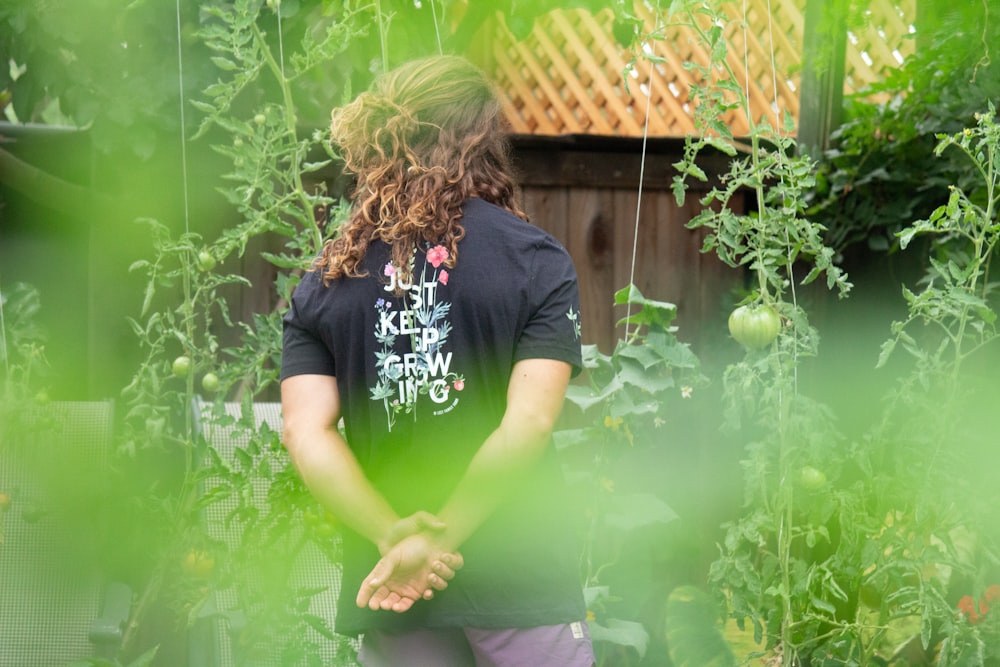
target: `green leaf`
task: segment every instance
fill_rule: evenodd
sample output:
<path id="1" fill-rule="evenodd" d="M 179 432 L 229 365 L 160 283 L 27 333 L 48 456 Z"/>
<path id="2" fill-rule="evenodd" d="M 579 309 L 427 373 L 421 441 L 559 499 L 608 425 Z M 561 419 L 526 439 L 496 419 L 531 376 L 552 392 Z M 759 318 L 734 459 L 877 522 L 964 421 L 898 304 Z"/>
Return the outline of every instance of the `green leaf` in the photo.
<path id="1" fill-rule="evenodd" d="M 678 206 L 683 208 L 686 198 L 686 186 L 683 178 L 680 174 L 673 176 L 672 187 L 672 191 Z"/>
<path id="2" fill-rule="evenodd" d="M 153 281 L 149 281 L 146 286 L 143 302 L 140 313 L 143 317 L 148 312 L 155 294 L 155 285 Z"/>
<path id="3" fill-rule="evenodd" d="M 585 605 L 588 609 L 592 609 L 596 602 L 610 598 L 610 590 L 608 586 L 588 586 L 584 588 Z"/>
<path id="4" fill-rule="evenodd" d="M 733 145 L 716 137 L 706 137 L 706 143 L 711 146 L 730 157 L 734 157 L 737 155 L 737 151 Z M 728 132 L 728 126 L 723 125 L 726 129 Z"/>
<path id="5" fill-rule="evenodd" d="M 581 428 L 579 429 L 566 429 L 554 432 L 552 437 L 554 447 L 558 450 L 562 450 L 591 442 L 591 438 L 592 430 L 588 428 Z"/>
<path id="6" fill-rule="evenodd" d="M 895 337 L 891 339 L 887 340 L 882 344 L 881 349 L 876 366 L 877 369 L 883 367 L 887 363 L 895 348 L 897 340 Z"/>
<path id="7" fill-rule="evenodd" d="M 667 329 L 676 316 L 676 307 L 673 303 L 646 299 L 635 285 L 632 284 L 615 292 L 615 305 L 622 305 L 629 304 L 642 308 L 637 312 L 618 321 L 617 325 L 629 324 L 643 325 Z"/>
<path id="8" fill-rule="evenodd" d="M 662 357 L 657 354 L 650 345 L 626 345 L 616 351 L 616 356 L 634 360 L 638 362 L 645 371 L 662 362 Z"/>
<path id="9" fill-rule="evenodd" d="M 238 447 L 234 451 L 237 460 L 244 469 L 251 469 L 253 465 L 253 458 L 244 448 Z"/>
<path id="10" fill-rule="evenodd" d="M 643 493 L 636 494 L 615 494 L 610 499 L 606 517 L 608 523 L 626 531 L 655 524 L 668 524 L 679 517 L 668 505 L 655 495 Z"/>
<path id="11" fill-rule="evenodd" d="M 217 66 L 220 69 L 224 71 L 233 71 L 239 69 L 238 65 L 229 60 L 225 58 L 216 56 L 210 58 L 211 62 Z"/>
<path id="12" fill-rule="evenodd" d="M 566 398 L 584 411 L 605 400 L 624 387 L 623 382 L 616 376 L 596 394 L 590 388 L 577 385 L 571 385 L 567 391 Z"/>
<path id="13" fill-rule="evenodd" d="M 126 666 L 128 667 L 146 667 L 151 664 L 157 653 L 159 646 L 156 646 L 144 653 Z"/>
<path id="14" fill-rule="evenodd" d="M 812 606 L 819 610 L 824 612 L 832 618 L 836 618 L 837 611 L 833 604 L 816 597 L 812 597 L 811 602 Z"/>
<path id="15" fill-rule="evenodd" d="M 261 252 L 260 256 L 268 262 L 279 268 L 292 269 L 299 269 L 308 267 L 309 261 L 302 258 L 293 256 L 283 253 L 278 254 L 267 252 Z"/>
<path id="16" fill-rule="evenodd" d="M 914 237 L 921 231 L 913 227 L 910 227 L 898 233 L 897 236 L 900 241 L 900 248 L 905 250 Z"/>
<path id="17" fill-rule="evenodd" d="M 317 162 L 304 162 L 301 167 L 301 173 L 309 173 L 318 171 L 330 164 L 333 160 L 325 160 Z"/>
<path id="18" fill-rule="evenodd" d="M 593 642 L 605 642 L 633 648 L 638 652 L 640 659 L 645 655 L 649 641 L 649 634 L 643 625 L 636 622 L 613 618 L 608 618 L 603 625 L 593 621 L 588 622 L 588 627 Z"/>

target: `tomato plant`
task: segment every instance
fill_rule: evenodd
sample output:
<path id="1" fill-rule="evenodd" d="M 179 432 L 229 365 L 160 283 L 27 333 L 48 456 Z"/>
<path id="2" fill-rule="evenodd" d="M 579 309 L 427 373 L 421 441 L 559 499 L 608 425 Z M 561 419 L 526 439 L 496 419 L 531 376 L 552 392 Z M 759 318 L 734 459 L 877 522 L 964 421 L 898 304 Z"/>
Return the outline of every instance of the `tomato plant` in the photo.
<path id="1" fill-rule="evenodd" d="M 704 81 L 691 87 L 697 133 L 688 136 L 672 187 L 679 206 L 684 204 L 689 179 L 708 181 L 696 158 L 707 147 L 730 157 L 730 171 L 699 200 L 701 210 L 687 226 L 706 230 L 703 251 L 713 251 L 726 265 L 745 272 L 750 286 L 746 304 L 733 310 L 728 321 L 731 336 L 748 350 L 743 359 L 729 365 L 724 372 L 724 429 L 733 437 L 754 433 L 745 443 L 744 480 L 746 501 L 742 517 L 727 524 L 722 556 L 711 567 L 709 578 L 731 614 L 741 624 L 749 620 L 772 660 L 795 665 L 815 652 L 841 656 L 856 652 L 864 631 L 854 617 L 839 618 L 838 605 L 844 608 L 842 574 L 829 561 L 813 556 L 812 548 L 829 533 L 823 522 L 834 509 L 823 504 L 809 513 L 796 500 L 800 467 L 836 447 L 840 437 L 824 407 L 802 395 L 798 380 L 800 360 L 818 354 L 819 333 L 811 324 L 796 291 L 824 275 L 828 288 L 845 297 L 852 287 L 824 241 L 824 229 L 807 217 L 806 193 L 814 186 L 812 160 L 796 151 L 795 128 L 790 114 L 752 120 L 749 138 L 735 140 L 725 118 L 732 109 L 749 108 L 744 89 L 730 62 L 725 35 L 733 20 L 713 3 L 681 2 L 677 16 L 711 48 L 711 63 L 691 65 Z M 810 483 L 819 486 L 819 475 L 811 475 Z"/>

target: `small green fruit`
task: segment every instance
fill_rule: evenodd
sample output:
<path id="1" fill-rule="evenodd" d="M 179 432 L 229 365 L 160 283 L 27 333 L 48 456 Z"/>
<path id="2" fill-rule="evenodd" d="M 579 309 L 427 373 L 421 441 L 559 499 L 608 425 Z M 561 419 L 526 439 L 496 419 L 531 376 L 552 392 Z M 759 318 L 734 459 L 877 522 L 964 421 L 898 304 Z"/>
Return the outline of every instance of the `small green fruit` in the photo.
<path id="1" fill-rule="evenodd" d="M 798 479 L 800 486 L 808 490 L 817 490 L 825 486 L 827 479 L 825 474 L 821 471 L 811 466 L 804 466 L 800 469 Z"/>
<path id="2" fill-rule="evenodd" d="M 197 257 L 197 262 L 199 269 L 206 272 L 212 270 L 216 265 L 216 259 L 208 250 L 202 250 Z"/>
<path id="3" fill-rule="evenodd" d="M 183 355 L 178 357 L 173 361 L 172 368 L 173 375 L 179 378 L 186 378 L 190 369 L 190 357 Z"/>
<path id="4" fill-rule="evenodd" d="M 214 393 L 219 389 L 220 383 L 219 379 L 216 374 L 209 372 L 202 377 L 201 385 L 204 390 L 209 393 Z"/>
<path id="5" fill-rule="evenodd" d="M 266 117 L 263 113 L 259 113 L 254 116 L 254 122 L 258 125 L 263 125 L 266 121 Z"/>

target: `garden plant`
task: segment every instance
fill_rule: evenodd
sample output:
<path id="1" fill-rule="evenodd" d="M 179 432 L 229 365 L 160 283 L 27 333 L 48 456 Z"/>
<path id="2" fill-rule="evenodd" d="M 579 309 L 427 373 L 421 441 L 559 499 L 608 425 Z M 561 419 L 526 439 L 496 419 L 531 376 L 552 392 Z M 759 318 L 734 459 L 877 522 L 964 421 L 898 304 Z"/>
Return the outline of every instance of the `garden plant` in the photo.
<path id="1" fill-rule="evenodd" d="M 704 247 L 743 279 L 717 326 L 730 334 L 724 350 L 693 349 L 676 323 L 677 308 L 625 284 L 614 294 L 622 336 L 610 352 L 586 346 L 584 373 L 568 394 L 565 425 L 554 441 L 580 503 L 581 575 L 599 665 L 1000 665 L 1000 534 L 993 519 L 996 503 L 997 299 L 991 268 L 1000 235 L 1000 125 L 994 105 L 998 67 L 973 44 L 960 51 L 946 29 L 929 37 L 912 62 L 874 89 L 885 101 L 854 99 L 827 155 L 800 155 L 790 115 L 751 118 L 746 85 L 735 76 L 728 36 L 742 31 L 715 2 L 646 3 L 659 18 L 650 26 L 625 2 L 612 2 L 613 35 L 640 60 L 659 62 L 643 44 L 667 39 L 670 25 L 692 28 L 711 60 L 687 65 L 696 133 L 687 138 L 672 186 L 682 206 L 696 181 L 709 182 L 701 161 L 707 152 L 725 155 L 731 165 L 700 197 L 691 228 L 705 235 Z M 122 491 L 106 547 L 108 568 L 136 592 L 118 658 L 81 660 L 78 665 L 178 664 L 196 627 L 216 623 L 237 631 L 236 664 L 354 665 L 356 648 L 311 606 L 324 587 L 296 584 L 294 564 L 308 549 L 322 552 L 333 572 L 338 566 L 338 526 L 302 487 L 274 429 L 254 421 L 254 404 L 276 400 L 282 316 L 300 276 L 346 215 L 335 158 L 326 142 L 326 113 L 391 61 L 468 42 L 482 16 L 460 2 L 378 3 L 236 0 L 201 3 L 197 17 L 177 18 L 182 150 L 207 145 L 224 167 L 216 189 L 226 211 L 217 221 L 192 218 L 185 172 L 180 216 L 137 220 L 149 248 L 137 253 L 128 276 L 143 286 L 128 324 L 140 353 L 136 370 L 118 398 L 123 418 L 111 484 Z M 903 257 L 920 270 L 902 288 L 878 341 L 860 335 L 856 344 L 882 392 L 875 407 L 831 400 L 822 325 L 853 290 L 843 266 L 862 246 L 879 257 Z M 28 285 L 0 283 L 0 439 L 27 428 L 25 408 L 48 401 L 44 337 L 34 322 L 42 303 Z M 699 527 L 698 502 L 641 469 L 671 463 L 676 449 L 703 441 L 735 443 L 740 459 L 739 502 L 722 526 Z M 44 118 L 89 123 L 109 151 L 133 134 L 132 150 L 151 155 L 156 143 L 134 118 L 166 114 L 163 80 L 104 120 L 82 100 L 81 86 L 95 78 L 89 64 L 78 64 L 61 82 L 68 94 L 34 106 Z M 523 37 L 547 7 L 503 8 L 510 30 Z M 269 301 L 248 314 L 238 303 L 256 280 L 272 282 Z M 894 167 L 917 164 L 930 176 L 902 199 L 892 185 L 916 175 Z M 935 73 L 951 66 L 971 73 L 967 85 L 952 79 L 947 96 L 937 92 Z M 204 435 L 216 428 L 242 440 L 225 452 Z M 734 138 L 727 120 L 745 112 L 749 135 Z M 5 516 L 17 500 L 0 488 L 0 546 Z M 606 2 L 566 2 L 556 4 L 600 12 Z M 139 21 L 145 3 L 133 3 L 121 21 Z M 707 533 L 714 545 L 707 563 L 697 543 Z M 34 76 L 11 58 L 13 80 Z M 0 11 L 0 19 L 17 28 L 24 16 Z M 41 39 L 27 53 L 53 53 Z M 988 48 L 996 18 L 983 31 Z M 747 192 L 749 208 L 735 204 Z"/>

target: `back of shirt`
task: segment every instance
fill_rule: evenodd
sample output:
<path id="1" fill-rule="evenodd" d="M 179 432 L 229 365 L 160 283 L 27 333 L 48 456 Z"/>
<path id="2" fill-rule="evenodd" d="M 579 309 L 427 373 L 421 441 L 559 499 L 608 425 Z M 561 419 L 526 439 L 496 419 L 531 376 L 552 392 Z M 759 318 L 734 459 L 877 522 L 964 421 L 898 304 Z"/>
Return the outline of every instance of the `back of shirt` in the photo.
<path id="1" fill-rule="evenodd" d="M 475 198 L 465 204 L 462 224 L 465 229 L 454 268 L 446 268 L 447 249 L 433 245 L 415 252 L 410 269 L 391 265 L 389 247 L 377 241 L 370 246 L 363 264 L 368 277 L 335 280 L 326 287 L 317 273 L 308 274 L 296 290 L 286 324 L 282 378 L 301 373 L 326 373 L 337 377 L 348 442 L 369 478 L 402 517 L 420 509 L 438 511 L 487 436 L 498 426 L 506 405 L 507 385 L 513 365 L 521 359 L 549 358 L 580 366 L 579 309 L 575 271 L 568 255 L 553 237 L 499 208 Z M 548 455 L 487 523 L 461 548 L 467 564 L 449 589 L 398 618 L 342 605 L 338 629 L 376 625 L 468 625 L 480 627 L 512 627 L 580 620 L 579 588 L 570 519 L 560 497 L 561 479 L 551 447 Z M 377 560 L 375 548 L 351 536 L 345 543 L 345 591 L 351 591 Z"/>

